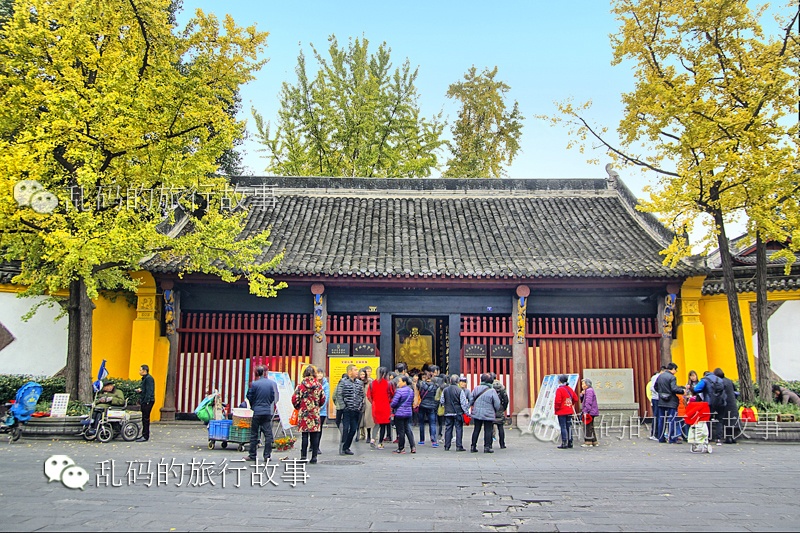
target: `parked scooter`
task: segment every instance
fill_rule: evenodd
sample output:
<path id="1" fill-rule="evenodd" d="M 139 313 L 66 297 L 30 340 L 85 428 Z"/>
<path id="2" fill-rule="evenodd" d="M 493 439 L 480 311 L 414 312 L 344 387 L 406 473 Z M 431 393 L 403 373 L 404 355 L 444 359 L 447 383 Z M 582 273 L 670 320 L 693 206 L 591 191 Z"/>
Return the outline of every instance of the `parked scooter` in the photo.
<path id="1" fill-rule="evenodd" d="M 42 386 L 35 382 L 31 381 L 22 386 L 16 393 L 15 400 L 4 404 L 6 412 L 0 421 L 0 433 L 9 433 L 8 442 L 16 442 L 21 436 L 23 427 L 30 419 L 35 411 L 38 401 L 42 393 Z"/>

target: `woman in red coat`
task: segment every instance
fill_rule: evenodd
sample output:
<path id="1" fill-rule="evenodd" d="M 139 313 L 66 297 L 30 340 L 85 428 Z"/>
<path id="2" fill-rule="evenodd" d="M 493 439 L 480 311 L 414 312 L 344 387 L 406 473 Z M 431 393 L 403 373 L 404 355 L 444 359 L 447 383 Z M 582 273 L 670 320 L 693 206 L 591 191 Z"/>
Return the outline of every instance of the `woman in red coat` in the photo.
<path id="1" fill-rule="evenodd" d="M 391 409 L 390 404 L 392 397 L 392 387 L 390 381 L 387 379 L 388 371 L 386 367 L 379 367 L 377 370 L 377 378 L 371 382 L 367 390 L 367 396 L 372 405 L 372 415 L 374 423 L 380 426 L 380 433 L 378 443 L 378 448 L 383 449 L 384 436 L 389 435 L 391 418 Z"/>
<path id="2" fill-rule="evenodd" d="M 574 391 L 568 384 L 568 376 L 561 374 L 559 378 L 560 385 L 556 392 L 554 406 L 554 413 L 557 415 L 561 432 L 561 445 L 557 448 L 564 449 L 573 447 L 572 427 L 572 420 L 578 400 L 577 394 Z"/>

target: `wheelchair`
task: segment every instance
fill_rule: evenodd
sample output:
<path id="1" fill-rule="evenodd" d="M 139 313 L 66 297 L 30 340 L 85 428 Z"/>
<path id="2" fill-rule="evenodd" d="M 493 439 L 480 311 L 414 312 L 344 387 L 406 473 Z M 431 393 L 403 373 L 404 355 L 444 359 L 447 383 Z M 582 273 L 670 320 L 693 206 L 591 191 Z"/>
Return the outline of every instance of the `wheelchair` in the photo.
<path id="1" fill-rule="evenodd" d="M 91 409 L 87 419 L 84 421 L 84 425 L 81 435 L 85 440 L 90 441 L 97 440 L 101 442 L 108 442 L 117 437 L 121 436 L 123 440 L 129 442 L 138 438 L 141 429 L 138 423 L 132 421 L 130 412 L 126 411 L 127 403 L 127 399 L 123 407 L 110 407 L 102 410 L 96 408 L 97 398 L 95 398 L 95 402 L 91 404 L 87 404 Z M 101 413 L 97 423 L 97 428 L 93 427 L 93 416 L 96 411 Z"/>

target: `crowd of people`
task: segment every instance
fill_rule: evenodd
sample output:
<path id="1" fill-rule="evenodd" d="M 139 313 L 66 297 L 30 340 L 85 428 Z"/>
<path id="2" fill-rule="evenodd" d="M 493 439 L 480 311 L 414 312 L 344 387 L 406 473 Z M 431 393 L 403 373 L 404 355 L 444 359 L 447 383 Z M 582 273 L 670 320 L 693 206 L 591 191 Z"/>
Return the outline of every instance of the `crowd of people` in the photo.
<path id="1" fill-rule="evenodd" d="M 687 405 L 693 402 L 707 402 L 710 415 L 710 438 L 718 445 L 735 443 L 737 435 L 741 433 L 741 427 L 737 400 L 738 396 L 733 381 L 725 377 L 723 370 L 718 368 L 712 371 L 705 371 L 701 379 L 693 369 L 688 373 L 686 386 L 678 386 L 676 375 L 679 367 L 673 363 L 669 363 L 653 375 L 647 387 L 647 394 L 651 402 L 654 419 L 650 439 L 663 443 L 682 443 L 686 438 L 688 427 L 681 416 Z"/>
<path id="2" fill-rule="evenodd" d="M 493 443 L 496 439 L 501 449 L 506 448 L 504 427 L 509 400 L 505 386 L 491 373 L 480 375 L 481 382 L 473 391 L 468 390 L 466 377 L 455 374 L 448 377 L 440 373 L 440 369 L 433 364 L 410 374 L 405 363 L 399 363 L 392 372 L 387 367 L 379 367 L 373 379 L 371 367 L 359 369 L 354 365 L 349 366 L 333 394 L 333 402 L 337 410 L 337 426 L 341 429 L 340 455 L 352 455 L 351 444 L 363 438 L 374 449 L 385 449 L 387 443 L 396 444 L 394 454 L 416 453 L 417 445 L 425 445 L 428 440 L 433 448 L 443 447 L 448 452 L 454 443 L 456 451 L 467 451 L 463 444 L 463 426 L 470 423 L 474 425 L 470 450 L 478 453 L 478 440 L 483 432 L 483 453 L 494 453 Z M 419 429 L 419 440 L 415 439 L 413 426 Z"/>
<path id="3" fill-rule="evenodd" d="M 394 454 L 416 453 L 417 447 L 429 441 L 433 447 L 463 452 L 464 425 L 473 424 L 470 451 L 477 454 L 481 437 L 483 453 L 494 453 L 494 443 L 498 442 L 500 450 L 506 448 L 505 426 L 509 397 L 504 384 L 492 373 L 481 374 L 479 384 L 471 391 L 467 386 L 467 378 L 462 375 L 443 376 L 437 366 L 428 366 L 420 371 L 409 373 L 405 363 L 399 363 L 393 371 L 379 366 L 373 379 L 371 367 L 359 368 L 350 364 L 333 393 L 332 400 L 336 410 L 336 425 L 340 430 L 339 455 L 353 455 L 352 444 L 361 440 L 373 448 L 381 450 L 394 443 Z M 663 443 L 681 443 L 688 432 L 680 412 L 689 402 L 707 402 L 711 413 L 711 438 L 718 444 L 733 443 L 741 430 L 734 383 L 719 368 L 705 372 L 700 379 L 695 371 L 689 371 L 685 387 L 677 384 L 677 365 L 670 363 L 653 375 L 647 386 L 647 396 L 651 400 L 654 420 L 650 438 Z M 297 426 L 302 435 L 300 458 L 316 464 L 331 394 L 329 382 L 321 370 L 309 364 L 292 396 L 292 403 L 297 412 Z M 554 412 L 558 419 L 561 436 L 560 450 L 573 448 L 573 420 L 578 413 L 584 426 L 584 449 L 599 446 L 594 424 L 600 413 L 597 398 L 590 379 L 581 379 L 579 395 L 568 383 L 568 376 L 561 374 L 554 401 Z M 263 432 L 266 439 L 265 460 L 269 458 L 272 437 L 267 419 L 273 415 L 264 406 L 277 400 L 277 392 L 267 379 L 254 382 L 248 393 L 254 412 L 249 459 L 255 460 L 256 442 Z M 775 400 L 800 404 L 800 397 L 777 384 L 773 389 Z M 265 369 L 258 367 L 256 376 L 263 377 Z M 415 438 L 413 426 L 418 427 L 419 439 Z"/>

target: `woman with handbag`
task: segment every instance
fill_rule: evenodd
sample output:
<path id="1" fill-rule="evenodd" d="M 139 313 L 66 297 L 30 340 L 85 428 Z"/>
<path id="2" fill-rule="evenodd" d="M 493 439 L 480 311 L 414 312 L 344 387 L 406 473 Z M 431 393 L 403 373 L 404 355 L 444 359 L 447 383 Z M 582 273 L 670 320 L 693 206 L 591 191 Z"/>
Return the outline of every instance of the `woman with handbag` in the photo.
<path id="1" fill-rule="evenodd" d="M 315 367 L 310 365 L 303 371 L 303 380 L 297 387 L 292 397 L 292 404 L 297 411 L 297 422 L 298 430 L 302 433 L 301 450 L 301 461 L 306 461 L 309 445 L 311 446 L 311 458 L 309 463 L 313 464 L 317 463 L 317 456 L 321 431 L 320 409 L 326 400 L 321 383 L 317 380 Z"/>
<path id="2" fill-rule="evenodd" d="M 411 386 L 411 377 L 404 375 L 398 377 L 397 389 L 391 403 L 391 407 L 394 411 L 394 419 L 396 426 L 398 437 L 398 448 L 393 453 L 400 454 L 404 454 L 406 435 L 406 431 L 412 416 L 412 407 L 414 396 L 414 390 Z M 416 453 L 416 449 L 413 442 L 413 434 L 412 439 L 409 443 L 411 447 L 411 454 Z"/>
<path id="3" fill-rule="evenodd" d="M 592 380 L 584 378 L 582 382 L 581 403 L 582 401 L 582 416 L 585 427 L 585 442 L 580 446 L 585 448 L 599 446 L 594 427 L 594 418 L 600 415 L 595 392 L 593 389 Z"/>
<path id="4" fill-rule="evenodd" d="M 568 384 L 568 376 L 563 374 L 559 376 L 560 386 L 557 388 L 554 403 L 554 413 L 557 415 L 561 432 L 561 445 L 556 448 L 561 449 L 573 448 L 572 419 L 575 413 L 575 403 L 579 402 L 575 392 Z"/>

